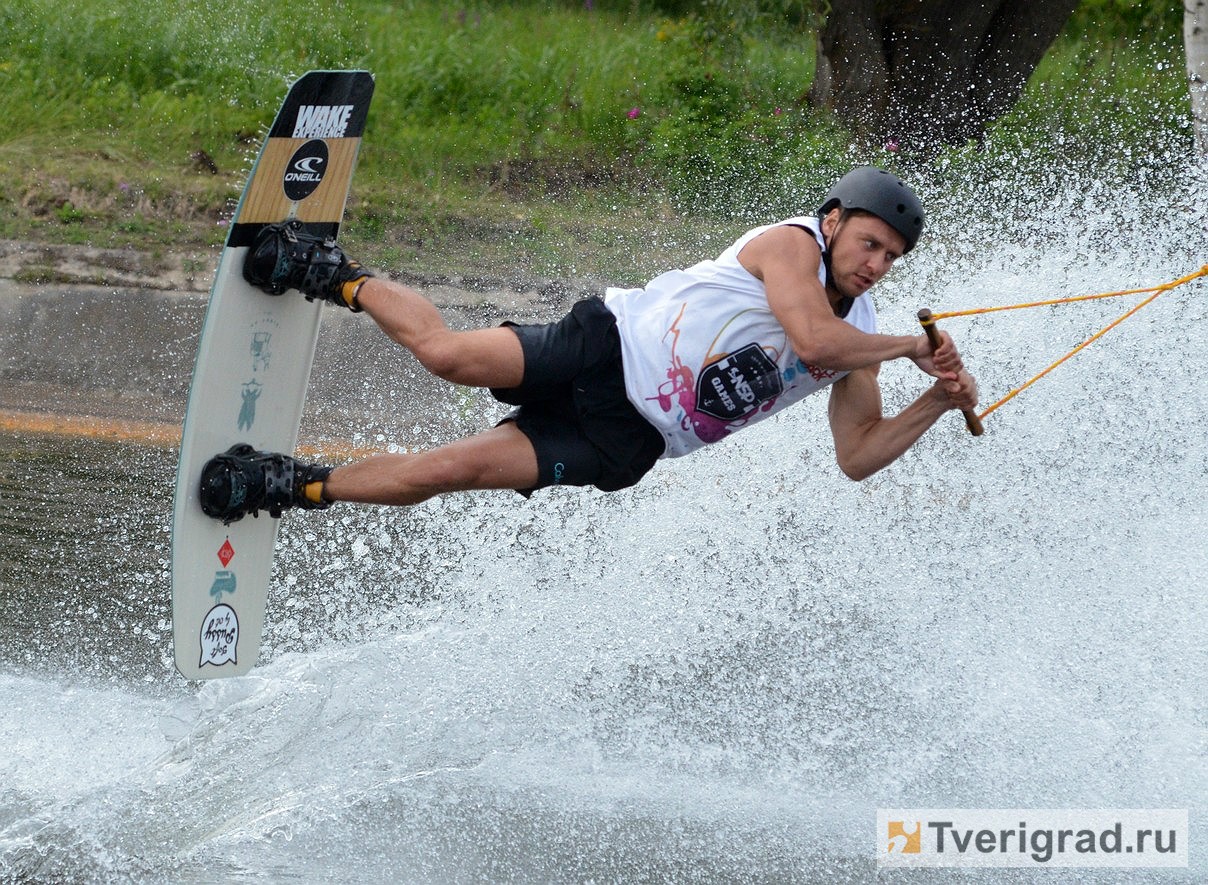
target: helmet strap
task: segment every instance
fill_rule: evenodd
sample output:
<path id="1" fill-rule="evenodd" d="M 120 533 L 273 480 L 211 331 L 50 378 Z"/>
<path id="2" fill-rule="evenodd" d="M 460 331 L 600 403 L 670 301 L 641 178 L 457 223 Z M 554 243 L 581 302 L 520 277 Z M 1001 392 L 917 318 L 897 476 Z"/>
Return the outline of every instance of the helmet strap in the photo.
<path id="1" fill-rule="evenodd" d="M 834 282 L 831 260 L 831 247 L 847 217 L 848 210 L 840 209 L 841 213 L 833 233 L 829 239 L 820 227 L 826 247 L 821 254 L 826 273 L 826 289 L 839 292 Z M 849 296 L 841 295 L 838 304 L 833 306 L 834 313 L 838 318 L 843 319 L 848 315 L 855 300 Z"/>

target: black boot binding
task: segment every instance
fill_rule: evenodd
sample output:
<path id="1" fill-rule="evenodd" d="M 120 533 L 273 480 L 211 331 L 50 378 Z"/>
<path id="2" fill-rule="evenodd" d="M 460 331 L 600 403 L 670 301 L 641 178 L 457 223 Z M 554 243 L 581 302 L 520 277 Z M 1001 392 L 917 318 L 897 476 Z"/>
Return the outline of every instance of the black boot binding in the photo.
<path id="1" fill-rule="evenodd" d="M 202 469 L 199 498 L 203 513 L 228 525 L 250 514 L 255 517 L 263 509 L 277 519 L 285 509 L 296 507 L 304 509 L 324 509 L 330 506 L 330 501 L 317 503 L 307 498 L 303 490 L 309 483 L 325 481 L 333 468 L 302 464 L 290 456 L 259 452 L 247 444 L 236 444 L 224 453 L 213 457 Z"/>
<path id="2" fill-rule="evenodd" d="M 308 300 L 322 299 L 358 312 L 360 307 L 344 298 L 344 284 L 369 278 L 373 275 L 356 261 L 347 257 L 332 238 L 322 238 L 306 232 L 301 221 L 293 219 L 263 227 L 256 236 L 245 259 L 243 273 L 245 280 L 270 295 L 279 295 L 292 288 L 301 291 Z"/>

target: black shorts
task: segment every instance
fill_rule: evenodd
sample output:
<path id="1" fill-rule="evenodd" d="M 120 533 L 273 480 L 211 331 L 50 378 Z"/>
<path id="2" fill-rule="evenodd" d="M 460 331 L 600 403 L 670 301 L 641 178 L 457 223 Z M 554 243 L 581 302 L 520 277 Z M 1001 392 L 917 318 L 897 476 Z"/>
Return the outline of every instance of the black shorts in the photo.
<path id="1" fill-rule="evenodd" d="M 661 434 L 637 412 L 626 396 L 619 335 L 614 316 L 599 297 L 576 302 L 568 316 L 555 323 L 539 325 L 503 324 L 513 329 L 521 341 L 524 357 L 524 376 L 520 387 L 490 390 L 498 401 L 519 407 L 506 417 L 532 441 L 537 457 L 540 478 L 533 489 L 556 485 L 592 485 L 607 492 L 631 486 L 653 467 L 666 448 Z"/>

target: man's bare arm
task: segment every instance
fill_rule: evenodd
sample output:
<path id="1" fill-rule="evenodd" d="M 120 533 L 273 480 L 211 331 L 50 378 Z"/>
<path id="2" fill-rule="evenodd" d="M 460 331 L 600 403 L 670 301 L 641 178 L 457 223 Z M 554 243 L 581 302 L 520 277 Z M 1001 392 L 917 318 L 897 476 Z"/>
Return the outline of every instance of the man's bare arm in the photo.
<path id="1" fill-rule="evenodd" d="M 972 409 L 977 403 L 976 381 L 961 367 L 955 370 L 956 380 L 939 380 L 899 414 L 890 418 L 883 417 L 881 394 L 877 377 L 879 365 L 853 371 L 833 385 L 829 402 L 828 411 L 838 464 L 846 475 L 857 481 L 865 479 L 899 458 L 945 413 L 954 409 Z"/>
<path id="2" fill-rule="evenodd" d="M 817 278 L 822 254 L 814 238 L 801 228 L 783 225 L 767 230 L 742 248 L 739 259 L 745 268 L 764 283 L 770 308 L 785 330 L 793 350 L 807 364 L 836 371 L 848 371 L 903 357 L 911 358 L 926 372 L 934 374 L 930 358 L 930 349 L 925 336 L 895 336 L 864 333 L 835 316 L 825 289 Z"/>

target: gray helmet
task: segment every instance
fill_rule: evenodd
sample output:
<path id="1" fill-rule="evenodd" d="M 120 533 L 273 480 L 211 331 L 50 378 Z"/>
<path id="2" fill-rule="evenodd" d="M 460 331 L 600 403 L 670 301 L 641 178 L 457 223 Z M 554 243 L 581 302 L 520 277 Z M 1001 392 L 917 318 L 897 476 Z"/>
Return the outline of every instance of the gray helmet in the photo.
<path id="1" fill-rule="evenodd" d="M 819 211 L 819 217 L 824 216 L 834 208 L 865 210 L 880 218 L 896 230 L 906 241 L 905 252 L 909 252 L 916 244 L 924 226 L 925 214 L 917 195 L 897 176 L 879 168 L 866 166 L 857 168 L 846 174 L 830 188 Z"/>

